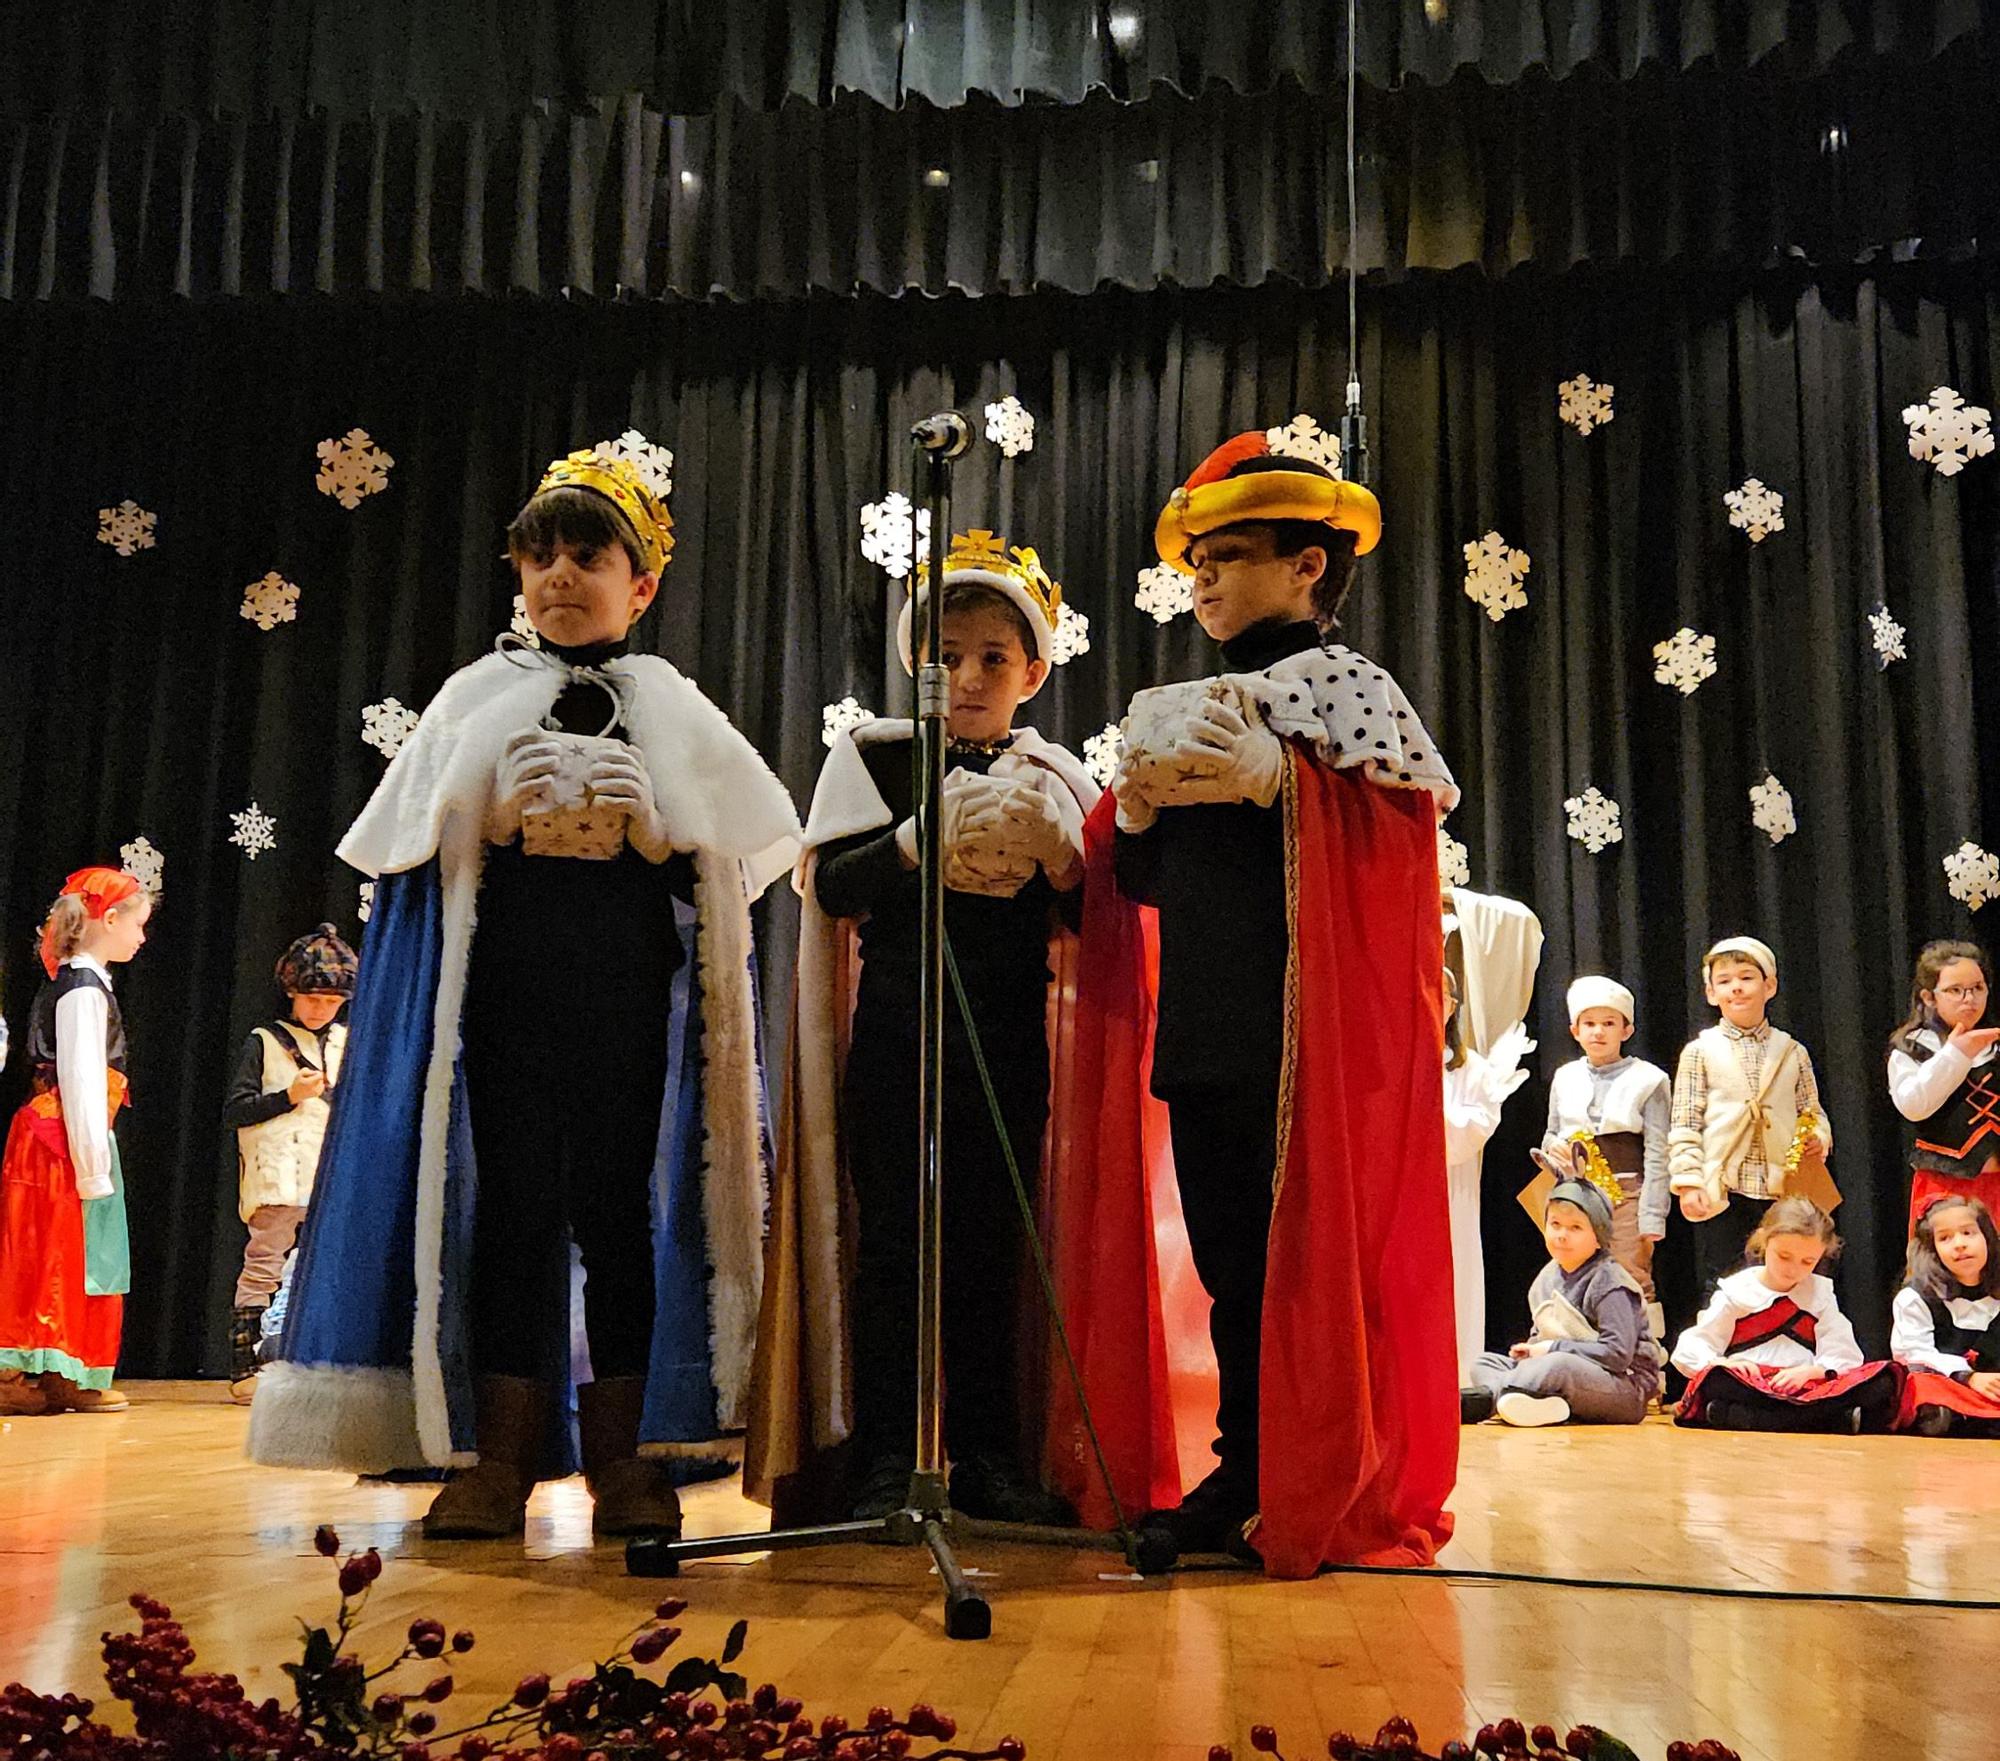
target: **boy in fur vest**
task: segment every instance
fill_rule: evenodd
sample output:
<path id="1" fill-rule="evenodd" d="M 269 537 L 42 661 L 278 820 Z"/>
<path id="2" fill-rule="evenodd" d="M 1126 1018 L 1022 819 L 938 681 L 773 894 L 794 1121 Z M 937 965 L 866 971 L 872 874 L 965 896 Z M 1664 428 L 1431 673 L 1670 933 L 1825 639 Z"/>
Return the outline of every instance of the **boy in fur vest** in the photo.
<path id="1" fill-rule="evenodd" d="M 1767 1010 L 1779 987 L 1775 956 L 1767 943 L 1739 935 L 1716 943 L 1703 959 L 1704 994 L 1721 1019 L 1684 1047 L 1673 1083 L 1668 1176 L 1683 1215 L 1694 1224 L 1697 1274 L 1704 1293 L 1743 1264 L 1748 1240 L 1772 1202 L 1785 1194 L 1788 1165 L 1796 1162 L 1794 1148 L 1831 1155 L 1832 1131 L 1820 1099 L 1811 1058 L 1803 1044 L 1768 1021 Z"/>
<path id="2" fill-rule="evenodd" d="M 249 1404 L 254 1392 L 263 1317 L 274 1296 L 310 1199 L 348 1034 L 339 1018 L 354 990 L 359 960 L 330 923 L 292 941 L 277 963 L 274 977 L 290 1003 L 289 1013 L 253 1030 L 245 1043 L 223 1111 L 223 1123 L 237 1134 L 239 1165 L 239 1214 L 249 1234 L 232 1304 L 230 1392 L 236 1404 Z"/>

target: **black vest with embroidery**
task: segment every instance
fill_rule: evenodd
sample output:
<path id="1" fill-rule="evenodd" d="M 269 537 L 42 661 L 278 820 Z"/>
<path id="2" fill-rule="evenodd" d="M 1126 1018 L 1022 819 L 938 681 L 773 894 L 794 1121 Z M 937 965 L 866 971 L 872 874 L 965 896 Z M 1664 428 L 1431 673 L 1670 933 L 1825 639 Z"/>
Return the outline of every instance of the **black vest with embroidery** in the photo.
<path id="1" fill-rule="evenodd" d="M 57 1055 L 56 1018 L 57 1006 L 63 996 L 78 988 L 95 988 L 105 996 L 108 1016 L 106 1056 L 110 1068 L 125 1071 L 127 1047 L 121 1012 L 114 992 L 95 971 L 83 966 L 67 965 L 60 968 L 56 977 L 41 988 L 32 1007 L 27 1036 L 27 1053 L 37 1086 L 44 1090 L 55 1086 Z"/>
<path id="2" fill-rule="evenodd" d="M 1937 1111 L 1909 1128 L 1911 1168 L 1964 1177 L 1977 1176 L 1990 1158 L 2000 1158 L 2000 1058 L 1974 1069 Z M 1912 1059 L 1922 1064 L 1937 1054 L 1920 1043 L 1907 1043 L 1902 1047 Z"/>
<path id="3" fill-rule="evenodd" d="M 1945 1299 L 1924 1293 L 1923 1300 L 1933 1322 L 1935 1349 L 1940 1353 L 1965 1356 L 1971 1370 L 1985 1372 L 2000 1370 L 2000 1316 L 1983 1329 L 1968 1328 L 1958 1323 Z"/>

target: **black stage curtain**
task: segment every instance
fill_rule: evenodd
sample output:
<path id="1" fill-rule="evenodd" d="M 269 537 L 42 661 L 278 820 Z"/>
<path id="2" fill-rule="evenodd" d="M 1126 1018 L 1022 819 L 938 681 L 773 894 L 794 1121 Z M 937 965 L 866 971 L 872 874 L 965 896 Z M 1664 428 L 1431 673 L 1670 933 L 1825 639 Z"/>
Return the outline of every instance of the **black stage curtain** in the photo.
<path id="1" fill-rule="evenodd" d="M 1341 91 L 1346 61 L 1345 8 L 1329 0 L 732 0 L 721 6 L 650 0 L 580 7 L 570 0 L 117 0 L 58 8 L 11 0 L 0 11 L 8 54 L 0 72 L 0 114 L 267 115 L 362 117 L 418 111 L 449 116 L 514 116 L 535 103 L 586 104 L 605 94 L 638 93 L 662 111 L 698 115 L 729 101 L 772 110 L 793 99 L 824 105 L 851 93 L 891 107 L 912 100 L 952 107 L 974 94 L 1007 104 L 1076 103 L 1097 91 L 1132 100 L 1158 91 L 1263 93 L 1287 81 L 1317 94 Z M 1775 65 L 1816 72 L 1851 54 L 1926 56 L 1979 23 L 1980 0 L 1362 0 L 1358 66 L 1369 85 L 1440 84 L 1465 71 L 1496 84 L 1589 71 L 1626 78 L 1643 69 Z"/>
<path id="2" fill-rule="evenodd" d="M 1135 686 L 1207 670 L 1212 653 L 1186 616 L 1162 628 L 1132 603 L 1160 499 L 1204 451 L 1236 429 L 1337 412 L 1346 365 L 1340 300 L 1266 292 L 802 306 L 784 325 L 748 309 L 296 301 L 0 308 L 0 514 L 10 578 L 0 602 L 0 990 L 18 1038 L 35 984 L 31 931 L 65 872 L 142 833 L 165 854 L 164 900 L 151 944 L 126 979 L 137 1103 L 125 1126 L 137 1262 L 126 1367 L 143 1375 L 220 1369 L 228 1288 L 239 1245 L 232 1156 L 215 1118 L 239 1039 L 269 1005 L 277 949 L 323 915 L 355 930 L 356 884 L 330 851 L 384 766 L 361 738 L 363 708 L 392 695 L 414 707 L 506 625 L 512 590 L 498 534 L 547 457 L 635 426 L 675 450 L 677 557 L 644 638 L 695 674 L 806 800 L 820 760 L 820 706 L 846 695 L 893 708 L 885 628 L 897 592 L 858 552 L 857 509 L 903 478 L 899 435 L 928 409 L 1017 393 L 1038 419 L 1034 450 L 1010 461 L 982 446 L 963 469 L 958 516 L 1040 546 L 1091 621 L 1090 644 L 1034 706 L 1041 727 L 1075 744 L 1116 717 Z M 1864 1337 L 1880 1343 L 1901 1247 L 1904 1179 L 1881 1071 L 1917 942 L 1975 926 L 1946 892 L 1941 860 L 1963 840 L 2000 837 L 2000 736 L 1994 716 L 1999 459 L 1944 480 L 1908 455 L 1898 411 L 1943 384 L 1993 404 L 2000 283 L 1987 267 L 1908 265 L 1771 286 L 1758 298 L 1627 274 L 1536 286 L 1426 277 L 1364 302 L 1364 362 L 1388 535 L 1355 600 L 1349 638 L 1396 669 L 1459 771 L 1473 884 L 1530 901 L 1550 935 L 1534 1020 L 1543 1048 L 1511 1133 L 1525 1139 L 1565 1047 L 1562 986 L 1577 969 L 1620 972 L 1641 998 L 1640 1049 L 1666 1065 L 1701 1012 L 1694 962 L 1714 935 L 1749 928 L 1770 938 L 1785 964 L 1779 1017 L 1813 1048 L 1838 1128 L 1848 1297 Z M 1513 1333 L 1538 1244 L 1510 1201 L 1526 1167 L 1500 1152 L 1488 1172 L 1496 1338 Z M 1461 591 L 1462 545 L 1492 529 L 1531 554 L 1527 608 L 1494 625 Z M 387 489 L 348 512 L 314 488 L 315 443 L 359 425 L 395 458 Z M 1689 699 L 1653 681 L 1651 646 L 1683 625 L 1717 636 L 1719 673 Z M 1752 475 L 1784 492 L 1786 529 L 1756 548 L 1726 522 L 1722 492 Z M 1624 840 L 1593 857 L 1565 836 L 1563 800 L 1592 784 L 1623 805 Z M 1615 420 L 1586 438 L 1557 421 L 1557 383 L 1580 372 L 1616 385 Z M 1795 796 L 1800 832 L 1775 849 L 1751 826 L 1748 790 L 1770 767 Z M 243 587 L 273 569 L 302 588 L 297 620 L 264 632 L 238 614 Z M 98 511 L 128 497 L 158 514 L 157 545 L 124 558 L 96 539 Z M 1862 619 L 1883 598 L 1909 628 L 1909 658 L 1878 674 Z M 230 814 L 255 801 L 276 820 L 276 848 L 251 862 L 229 842 Z M 780 896 L 764 928 L 770 998 L 784 995 L 793 908 Z M 1687 1306 L 1685 1225 L 1663 1255 L 1672 1301 Z"/>
<path id="3" fill-rule="evenodd" d="M 760 113 L 731 99 L 710 115 L 667 115 L 634 97 L 581 112 L 458 120 L 422 115 L 129 118 L 107 113 L 0 122 L 0 299 L 462 292 L 764 300 L 828 293 L 977 293 L 1329 283 L 1349 264 L 1343 106 L 1288 84 L 1273 93 L 1005 109 L 990 101 L 889 110 L 865 98 Z M 1356 267 L 1375 278 L 1476 265 L 1490 275 L 1622 263 L 1758 267 L 1790 257 L 1851 263 L 1875 254 L 1951 256 L 2000 230 L 2000 60 L 1980 33 L 1923 62 L 1849 56 L 1823 75 L 1794 79 L 1782 68 L 1488 86 L 1468 76 L 1449 86 L 1362 91 Z"/>

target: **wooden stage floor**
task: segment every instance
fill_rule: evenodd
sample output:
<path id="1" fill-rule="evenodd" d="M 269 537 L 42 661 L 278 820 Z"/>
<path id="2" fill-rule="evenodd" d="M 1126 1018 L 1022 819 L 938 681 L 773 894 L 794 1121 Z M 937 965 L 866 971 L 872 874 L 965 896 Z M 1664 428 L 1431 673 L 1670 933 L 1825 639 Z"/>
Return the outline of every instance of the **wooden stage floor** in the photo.
<path id="1" fill-rule="evenodd" d="M 1154 1756 L 1201 1761 L 1212 1741 L 1246 1742 L 1251 1722 L 1273 1722 L 1293 1757 L 1322 1754 L 1325 1733 L 1406 1712 L 1433 1745 L 1499 1716 L 1600 1723 L 1658 1761 L 1670 1737 L 1720 1735 L 1751 1761 L 1836 1761 L 1986 1752 L 2000 1734 L 2000 1612 L 1426 1578 L 1337 1576 L 1291 1585 L 1214 1572 L 1140 1584 L 1101 1556 L 986 1546 L 967 1549 L 996 1610 L 994 1638 L 976 1645 L 945 1640 L 926 1557 L 888 1548 L 693 1566 L 679 1580 L 689 1644 L 712 1656 L 734 1617 L 750 1617 L 750 1679 L 774 1679 L 817 1712 L 929 1700 L 958 1717 L 963 1741 L 1022 1736 L 1033 1760 Z M 167 1600 L 187 1625 L 205 1667 L 239 1672 L 255 1695 L 281 1691 L 299 1616 L 332 1611 L 331 1571 L 310 1549 L 314 1524 L 333 1522 L 348 1545 L 379 1545 L 389 1562 L 364 1626 L 364 1653 L 387 1652 L 417 1614 L 477 1630 L 478 1648 L 454 1664 L 461 1691 L 484 1704 L 533 1667 L 572 1674 L 634 1623 L 668 1586 L 626 1578 L 617 1548 L 592 1548 L 580 1481 L 542 1489 L 522 1544 L 427 1545 L 415 1526 L 430 1490 L 249 1467 L 240 1454 L 247 1417 L 210 1384 L 140 1384 L 128 1414 L 21 1420 L 0 1429 L 0 1676 L 52 1691 L 101 1689 L 96 1640 L 138 1588 Z M 1635 1431 L 1467 1431 L 1450 1568 L 1802 1592 L 2000 1598 L 2000 1449 L 1976 1442 L 1699 1435 L 1653 1421 Z M 724 1481 L 687 1495 L 690 1533 L 747 1525 L 761 1516 Z"/>

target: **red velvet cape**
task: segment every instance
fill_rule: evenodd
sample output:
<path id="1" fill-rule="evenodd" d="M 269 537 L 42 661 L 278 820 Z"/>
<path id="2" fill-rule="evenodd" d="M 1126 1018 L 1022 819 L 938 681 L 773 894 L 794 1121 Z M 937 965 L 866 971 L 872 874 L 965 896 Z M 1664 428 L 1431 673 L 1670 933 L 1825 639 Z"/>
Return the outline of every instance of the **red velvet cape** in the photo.
<path id="1" fill-rule="evenodd" d="M 1327 1563 L 1429 1563 L 1451 1530 L 1445 1504 L 1455 1480 L 1458 1432 L 1442 1099 L 1442 952 L 1433 798 L 1320 766 L 1288 750 L 1284 800 L 1290 940 L 1286 1042 L 1262 1340 L 1260 1427 L 1261 1516 L 1253 1538 L 1272 1576 L 1307 1577 Z M 1089 861 L 1078 1007 L 1074 1116 L 1062 1121 L 1072 1160 L 1059 1211 L 1059 1293 L 1121 1501 L 1130 1510 L 1174 1501 L 1180 1489 L 1166 1394 L 1167 1340 L 1152 1233 L 1164 1157 L 1146 1117 L 1153 1007 L 1141 912 L 1117 897 L 1110 870 L 1114 803 L 1107 795 L 1086 830 Z M 1109 1519 L 1074 1413 L 1051 1429 L 1051 1475 L 1094 1522 Z"/>

